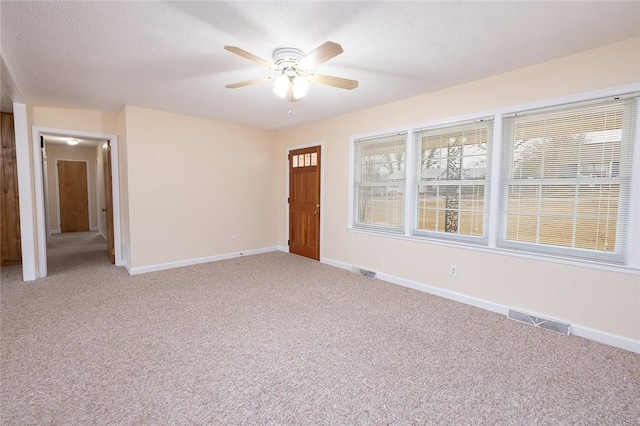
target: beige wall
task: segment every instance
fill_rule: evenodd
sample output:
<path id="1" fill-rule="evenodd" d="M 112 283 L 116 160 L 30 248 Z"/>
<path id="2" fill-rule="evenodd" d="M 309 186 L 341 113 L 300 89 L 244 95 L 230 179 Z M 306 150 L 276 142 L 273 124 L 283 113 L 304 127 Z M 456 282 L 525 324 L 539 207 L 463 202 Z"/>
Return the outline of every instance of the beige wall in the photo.
<path id="1" fill-rule="evenodd" d="M 352 135 L 380 131 L 395 127 L 415 124 L 568 95 L 640 82 L 640 38 L 626 41 L 421 96 L 313 124 L 279 132 L 277 136 L 278 159 L 284 159 L 288 147 L 319 141 L 323 141 L 324 195 L 332 203 L 323 205 L 322 258 L 367 268 L 379 272 L 507 306 L 513 307 L 567 321 L 583 326 L 633 339 L 640 340 L 640 276 L 597 270 L 474 250 L 366 235 L 347 231 L 348 221 L 349 139 Z M 286 245 L 286 161 L 277 161 L 278 244 Z M 458 264 L 459 276 L 453 279 L 448 274 L 449 264 Z"/>
<path id="2" fill-rule="evenodd" d="M 29 122 L 29 126 L 36 126 L 60 129 L 102 133 L 117 134 L 118 127 L 117 114 L 113 113 L 99 111 L 78 109 L 36 104 L 28 104 Z"/>
<path id="3" fill-rule="evenodd" d="M 276 231 L 276 210 L 277 190 L 275 186 L 275 151 L 273 147 L 273 132 L 186 116 L 127 106 L 125 110 L 126 128 L 126 158 L 127 162 L 130 266 L 136 268 L 190 260 L 234 252 L 275 246 L 278 239 Z M 231 235 L 238 237 L 235 245 L 230 244 Z"/>
<path id="4" fill-rule="evenodd" d="M 97 230 L 98 224 L 98 204 L 96 156 L 96 150 L 92 147 L 87 147 L 55 145 L 45 142 L 47 157 L 48 181 L 48 208 L 51 232 L 60 232 L 59 201 L 59 195 L 57 191 L 58 183 L 56 169 L 56 161 L 65 160 L 86 161 L 89 173 L 87 185 L 88 185 L 89 209 L 89 224 L 90 230 Z"/>

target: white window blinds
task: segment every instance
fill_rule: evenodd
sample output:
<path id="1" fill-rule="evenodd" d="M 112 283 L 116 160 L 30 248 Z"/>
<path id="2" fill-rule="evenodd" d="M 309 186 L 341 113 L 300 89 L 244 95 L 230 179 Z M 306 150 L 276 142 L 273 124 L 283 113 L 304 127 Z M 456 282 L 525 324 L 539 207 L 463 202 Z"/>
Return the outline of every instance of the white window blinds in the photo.
<path id="1" fill-rule="evenodd" d="M 396 134 L 364 139 L 356 140 L 354 145 L 355 153 L 355 172 L 354 176 L 355 192 L 355 225 L 378 228 L 399 232 L 403 230 L 404 195 L 406 164 L 406 132 Z"/>
<path id="2" fill-rule="evenodd" d="M 485 119 L 472 122 L 437 128 L 428 128 L 415 133 L 417 170 L 415 233 L 436 233 L 441 237 L 481 242 L 486 234 L 485 230 L 488 188 L 488 149 L 493 133 L 493 119 Z"/>
<path id="3" fill-rule="evenodd" d="M 636 116 L 636 98 L 530 112 L 505 118 L 502 164 L 502 183 L 499 245 L 506 248 L 605 262 L 624 264 L 626 260 L 633 150 Z"/>

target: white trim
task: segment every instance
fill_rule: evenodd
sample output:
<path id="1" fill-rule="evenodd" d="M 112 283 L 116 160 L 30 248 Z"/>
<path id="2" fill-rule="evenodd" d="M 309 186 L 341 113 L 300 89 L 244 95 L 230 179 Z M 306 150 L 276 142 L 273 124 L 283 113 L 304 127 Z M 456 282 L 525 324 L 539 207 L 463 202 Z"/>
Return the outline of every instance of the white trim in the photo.
<path id="1" fill-rule="evenodd" d="M 401 286 L 410 288 L 436 296 L 445 298 L 507 316 L 509 307 L 489 301 L 462 294 L 430 285 L 378 272 L 376 278 L 377 279 Z M 640 341 L 575 324 L 570 324 L 571 334 L 594 341 L 623 349 L 640 354 Z M 332 266 L 351 271 L 352 265 L 326 258 L 321 261 Z"/>
<path id="2" fill-rule="evenodd" d="M 42 147 L 40 138 L 41 134 L 34 127 L 32 129 L 33 168 L 35 196 L 36 230 L 36 241 L 38 253 L 38 257 L 37 278 L 42 278 L 47 276 L 46 233 L 46 223 L 45 218 L 43 168 Z"/>
<path id="3" fill-rule="evenodd" d="M 349 228 L 353 226 L 355 222 L 355 195 L 354 191 L 355 183 L 355 142 L 356 138 L 352 136 L 349 140 L 349 159 L 348 182 L 348 199 L 347 218 L 347 222 L 346 226 Z"/>
<path id="4" fill-rule="evenodd" d="M 640 341 L 631 339 L 625 337 L 594 329 L 579 325 L 571 324 L 571 334 L 583 338 L 630 351 L 635 353 L 640 354 Z"/>
<path id="5" fill-rule="evenodd" d="M 321 258 L 321 263 L 323 263 L 332 266 L 350 271 L 351 271 L 352 266 L 351 265 L 344 262 L 340 262 L 332 259 L 326 258 Z"/>
<path id="6" fill-rule="evenodd" d="M 415 226 L 418 222 L 417 213 L 417 204 L 418 202 L 415 188 L 417 185 L 416 169 L 417 165 L 417 151 L 415 143 L 415 134 L 413 130 L 408 130 L 405 141 L 405 179 L 403 191 L 403 222 L 404 234 L 408 236 L 414 232 Z M 404 200 L 408 195 L 412 195 L 411 200 Z"/>
<path id="7" fill-rule="evenodd" d="M 104 140 L 111 140 L 111 146 L 112 192 L 113 206 L 115 261 L 116 266 L 123 266 L 121 240 L 119 172 L 118 153 L 118 140 L 117 135 L 65 129 L 49 128 L 37 126 L 32 126 L 32 143 L 34 148 L 33 155 L 34 167 L 33 174 L 35 183 L 35 196 L 37 241 L 36 248 L 38 255 L 39 267 L 36 271 L 36 278 L 41 278 L 47 276 L 46 251 L 46 237 L 45 232 L 43 184 L 36 184 L 42 181 L 43 168 L 42 159 L 42 153 L 40 149 L 40 136 L 46 134 L 51 135 L 66 136 Z"/>
<path id="8" fill-rule="evenodd" d="M 90 186 L 90 165 L 89 160 L 77 159 L 55 158 L 55 167 L 54 171 L 55 179 L 55 187 L 56 205 L 58 216 L 58 229 L 61 229 L 61 213 L 60 204 L 59 181 L 59 161 L 76 162 L 82 162 L 86 163 L 87 185 L 88 215 L 89 230 L 95 230 L 93 225 L 91 219 L 91 201 L 92 201 L 89 188 Z"/>
<path id="9" fill-rule="evenodd" d="M 128 244 L 124 243 L 122 245 L 122 266 L 124 266 L 128 273 L 131 275 L 131 267 L 130 252 L 130 248 Z"/>
<path id="10" fill-rule="evenodd" d="M 503 134 L 503 128 L 504 124 L 502 114 L 494 116 L 493 137 L 490 148 L 491 156 L 488 167 L 490 171 L 489 190 L 488 196 L 489 198 L 489 210 L 484 212 L 488 215 L 488 223 L 484 226 L 488 226 L 488 246 L 492 248 L 496 248 L 499 237 L 500 233 L 499 227 L 500 221 L 500 199 L 499 195 L 502 191 L 501 182 L 501 177 L 502 169 L 501 160 L 502 150 L 501 150 Z M 498 212 L 498 214 L 491 214 L 491 212 Z"/>
<path id="11" fill-rule="evenodd" d="M 282 251 L 282 246 L 274 246 L 258 249 L 244 250 L 240 252 L 235 252 L 199 258 L 190 259 L 140 267 L 131 267 L 127 264 L 125 266 L 129 272 L 130 275 L 135 275 L 145 273 L 158 271 L 212 262 L 229 259 L 247 256 L 265 253 L 277 251 Z"/>
<path id="12" fill-rule="evenodd" d="M 635 268 L 640 269 L 640 176 L 640 98 L 638 98 L 636 107 L 635 142 L 631 168 L 635 173 L 632 174 L 632 180 L 630 184 L 630 206 L 628 222 L 628 242 L 627 253 L 628 265 Z"/>
<path id="13" fill-rule="evenodd" d="M 420 129 L 423 125 L 419 125 L 415 126 L 401 126 L 390 128 L 385 129 L 378 131 L 373 131 L 365 133 L 359 134 L 354 135 L 350 137 L 350 142 L 352 145 L 362 139 L 371 139 L 389 136 L 392 136 L 396 134 L 407 133 L 407 135 L 413 131 Z"/>
<path id="14" fill-rule="evenodd" d="M 129 263 L 125 260 L 123 260 L 123 262 L 121 266 L 123 266 L 128 273 L 129 275 L 133 275 L 132 269 Z"/>
<path id="15" fill-rule="evenodd" d="M 507 315 L 508 311 L 507 307 L 496 303 L 455 292 L 430 285 L 378 272 L 376 278 L 391 283 L 410 288 L 433 295 L 445 298 L 500 314 Z"/>
<path id="16" fill-rule="evenodd" d="M 121 216 L 120 203 L 119 161 L 118 141 L 118 137 L 114 135 L 108 135 L 111 137 L 104 138 L 109 140 L 111 148 L 111 164 L 112 186 L 112 202 L 113 216 L 114 238 L 115 262 L 116 266 L 123 266 L 122 253 Z M 105 191 L 106 189 L 106 181 L 105 183 Z"/>
<path id="17" fill-rule="evenodd" d="M 301 149 L 315 147 L 320 147 L 321 151 L 320 156 L 320 172 L 321 176 L 320 185 L 320 202 L 321 206 L 320 215 L 320 236 L 319 234 L 320 249 L 319 258 L 322 259 L 322 254 L 324 250 L 324 210 L 326 205 L 325 200 L 324 188 L 325 172 L 325 157 L 324 142 L 320 141 L 287 147 L 286 163 L 286 177 L 285 218 L 285 222 L 287 239 L 290 240 L 289 229 L 289 204 L 287 200 L 290 196 L 289 191 L 290 186 L 289 165 L 289 156 L 291 151 Z M 287 245 L 287 253 L 289 249 Z"/>
<path id="18" fill-rule="evenodd" d="M 50 234 L 60 234 L 61 232 L 61 230 L 60 229 L 52 230 L 54 229 L 50 230 Z"/>
<path id="19" fill-rule="evenodd" d="M 34 220 L 33 210 L 32 177 L 30 161 L 27 116 L 26 104 L 13 103 L 13 107 L 16 150 L 16 161 L 18 181 L 20 221 L 21 227 L 22 272 L 24 281 L 30 281 L 35 280 L 38 276 L 36 261 L 37 248 L 35 244 L 35 238 L 33 226 Z"/>

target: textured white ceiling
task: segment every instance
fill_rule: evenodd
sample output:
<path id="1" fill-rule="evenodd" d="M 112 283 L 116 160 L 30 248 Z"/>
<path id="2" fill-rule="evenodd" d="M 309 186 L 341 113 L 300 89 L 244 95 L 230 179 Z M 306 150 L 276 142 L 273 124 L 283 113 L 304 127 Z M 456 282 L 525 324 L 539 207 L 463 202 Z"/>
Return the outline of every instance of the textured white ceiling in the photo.
<path id="1" fill-rule="evenodd" d="M 127 104 L 271 129 L 285 128 L 336 116 L 444 88 L 640 35 L 640 2 L 561 2 L 250 2 L 32 2 L 3 0 L 0 5 L 2 55 L 7 61 L 21 94 L 26 100 L 103 110 L 116 110 Z M 226 84 L 270 75 L 268 70 L 224 50 L 223 45 L 235 45 L 269 61 L 275 47 L 296 47 L 308 52 L 328 40 L 342 44 L 344 53 L 318 67 L 315 71 L 360 81 L 359 88 L 350 91 L 312 84 L 307 97 L 292 105 L 293 115 L 288 114 L 289 104 L 272 93 L 270 82 L 233 90 L 224 88 Z"/>

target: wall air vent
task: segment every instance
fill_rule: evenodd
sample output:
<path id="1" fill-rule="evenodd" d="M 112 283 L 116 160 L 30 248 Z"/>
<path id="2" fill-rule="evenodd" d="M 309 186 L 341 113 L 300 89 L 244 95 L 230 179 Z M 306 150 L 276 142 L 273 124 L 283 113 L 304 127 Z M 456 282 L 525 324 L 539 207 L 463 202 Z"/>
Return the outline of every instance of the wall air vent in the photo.
<path id="1" fill-rule="evenodd" d="M 509 309 L 507 317 L 520 322 L 553 331 L 565 335 L 570 335 L 570 324 L 559 321 L 541 317 L 511 309 Z"/>
<path id="2" fill-rule="evenodd" d="M 376 277 L 376 272 L 364 269 L 359 267 L 353 266 L 351 270 L 353 272 L 362 275 L 366 277 L 375 279 Z"/>

